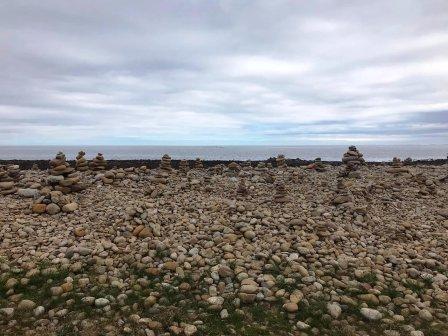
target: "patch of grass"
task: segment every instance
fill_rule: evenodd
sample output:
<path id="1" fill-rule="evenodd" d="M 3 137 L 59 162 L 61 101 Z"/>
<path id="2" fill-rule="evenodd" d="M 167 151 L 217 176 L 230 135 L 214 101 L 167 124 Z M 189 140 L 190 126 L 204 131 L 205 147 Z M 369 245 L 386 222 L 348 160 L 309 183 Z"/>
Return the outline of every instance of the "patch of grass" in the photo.
<path id="1" fill-rule="evenodd" d="M 376 283 L 378 280 L 378 278 L 376 274 L 372 272 L 371 272 L 363 275 L 359 280 L 360 282 L 367 283 L 372 285 Z"/>
<path id="2" fill-rule="evenodd" d="M 413 292 L 420 295 L 421 294 L 424 292 L 425 288 L 425 284 L 416 280 L 410 279 L 408 279 L 403 281 L 403 285 L 407 288 L 411 290 Z"/>
<path id="3" fill-rule="evenodd" d="M 398 291 L 394 288 L 390 287 L 386 287 L 381 291 L 381 295 L 384 295 L 389 297 L 392 299 L 396 298 L 401 297 L 403 296 L 401 292 Z"/>

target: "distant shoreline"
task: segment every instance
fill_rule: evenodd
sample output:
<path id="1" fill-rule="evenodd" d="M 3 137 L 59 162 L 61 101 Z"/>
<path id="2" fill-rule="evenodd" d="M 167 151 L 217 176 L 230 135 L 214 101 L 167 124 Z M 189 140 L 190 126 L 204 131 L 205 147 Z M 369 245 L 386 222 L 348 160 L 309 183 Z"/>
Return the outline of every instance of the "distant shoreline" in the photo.
<path id="1" fill-rule="evenodd" d="M 151 169 L 158 168 L 160 164 L 160 160 L 143 159 L 119 160 L 113 159 L 111 160 L 107 160 L 109 168 L 117 167 L 118 168 L 139 167 L 144 165 Z M 31 169 L 35 163 L 40 169 L 48 169 L 48 164 L 49 160 L 28 160 L 14 159 L 12 160 L 0 160 L 0 165 L 17 164 L 23 169 Z M 411 162 L 410 165 L 442 165 L 448 163 L 448 159 L 426 159 L 424 160 L 416 160 Z M 235 160 L 203 160 L 203 165 L 206 167 L 211 167 L 220 164 L 224 164 L 226 165 L 232 162 L 242 163 L 247 161 Z M 305 160 L 298 158 L 294 159 L 287 159 L 288 166 L 296 167 L 309 165 L 315 161 L 311 160 Z M 256 165 L 260 162 L 271 163 L 275 166 L 275 158 L 273 157 L 264 160 L 251 160 L 252 166 Z M 367 161 L 367 165 L 379 165 L 388 164 L 390 161 Z M 328 161 L 322 160 L 325 164 L 335 166 L 341 165 L 342 161 Z M 175 159 L 171 159 L 172 167 L 177 168 L 181 160 Z M 193 166 L 194 160 L 187 160 L 192 168 Z M 73 167 L 75 163 L 74 160 L 67 160 Z"/>

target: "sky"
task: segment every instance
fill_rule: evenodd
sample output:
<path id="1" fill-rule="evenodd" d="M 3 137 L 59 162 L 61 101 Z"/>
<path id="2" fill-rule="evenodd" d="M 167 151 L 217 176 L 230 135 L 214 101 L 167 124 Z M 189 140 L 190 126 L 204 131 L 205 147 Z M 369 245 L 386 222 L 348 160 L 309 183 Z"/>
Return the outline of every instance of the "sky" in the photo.
<path id="1" fill-rule="evenodd" d="M 0 0 L 0 145 L 267 145 L 346 144 L 448 144 L 448 0 L 315 1 L 249 0 L 229 1 L 191 0 L 167 1 L 63 0 L 15 1 Z"/>

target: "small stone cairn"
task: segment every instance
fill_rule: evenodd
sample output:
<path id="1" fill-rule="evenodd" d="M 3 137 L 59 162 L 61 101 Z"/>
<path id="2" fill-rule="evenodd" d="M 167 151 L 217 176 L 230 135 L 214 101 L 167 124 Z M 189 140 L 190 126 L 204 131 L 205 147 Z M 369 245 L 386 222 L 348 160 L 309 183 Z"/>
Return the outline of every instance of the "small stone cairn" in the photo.
<path id="1" fill-rule="evenodd" d="M 203 163 L 203 162 L 199 157 L 197 158 L 196 159 L 194 163 L 194 169 L 202 169 L 204 168 Z"/>
<path id="2" fill-rule="evenodd" d="M 186 174 L 187 174 L 190 168 L 189 164 L 187 160 L 181 160 L 179 164 L 179 169 L 181 173 Z"/>
<path id="3" fill-rule="evenodd" d="M 313 169 L 318 172 L 325 172 L 326 170 L 326 168 L 322 161 L 320 157 L 319 157 L 315 159 L 313 163 L 306 167 L 309 169 Z"/>
<path id="4" fill-rule="evenodd" d="M 16 183 L 20 178 L 20 169 L 18 165 L 10 165 L 8 166 L 0 166 L 0 195 L 4 196 L 16 193 L 17 189 L 16 187 Z"/>
<path id="5" fill-rule="evenodd" d="M 156 214 L 157 212 L 155 203 L 146 203 L 134 207 L 130 207 L 126 209 L 126 213 L 125 220 L 133 227 L 132 232 L 133 235 L 140 238 L 155 237 L 161 237 L 161 225 L 157 222 L 157 218 Z"/>
<path id="6" fill-rule="evenodd" d="M 249 195 L 249 189 L 247 188 L 246 181 L 244 178 L 241 178 L 238 184 L 236 192 L 237 196 L 237 197 L 241 198 L 245 197 Z"/>
<path id="7" fill-rule="evenodd" d="M 240 165 L 235 162 L 232 162 L 228 165 L 226 173 L 227 176 L 237 176 L 239 172 L 241 169 Z"/>
<path id="8" fill-rule="evenodd" d="M 285 168 L 287 167 L 286 162 L 285 156 L 282 154 L 281 154 L 277 156 L 276 160 L 276 164 L 277 168 Z"/>
<path id="9" fill-rule="evenodd" d="M 107 162 L 104 158 L 103 154 L 102 153 L 98 153 L 94 159 L 90 162 L 90 169 L 93 171 L 101 171 L 106 170 L 107 166 Z"/>
<path id="10" fill-rule="evenodd" d="M 88 170 L 89 168 L 88 162 L 84 155 L 87 154 L 83 151 L 79 151 L 77 156 L 76 157 L 76 162 L 75 166 L 77 171 L 79 171 L 83 172 Z"/>
<path id="11" fill-rule="evenodd" d="M 293 183 L 298 183 L 302 178 L 301 173 L 297 170 L 293 170 L 291 174 L 290 179 Z"/>
<path id="12" fill-rule="evenodd" d="M 40 196 L 32 206 L 32 212 L 34 213 L 41 214 L 46 213 L 50 215 L 55 215 L 61 212 L 68 213 L 75 212 L 78 208 L 78 204 L 72 201 L 68 195 L 64 195 L 61 191 L 54 190 L 45 193 L 44 195 Z"/>
<path id="13" fill-rule="evenodd" d="M 172 171 L 171 162 L 171 158 L 168 154 L 164 154 L 161 160 L 159 169 L 165 172 L 169 173 Z"/>
<path id="14" fill-rule="evenodd" d="M 285 185 L 283 181 L 280 181 L 276 183 L 275 195 L 274 193 L 273 201 L 276 203 L 286 203 L 290 201 L 289 196 L 288 198 L 287 191 Z"/>
<path id="15" fill-rule="evenodd" d="M 74 173 L 74 168 L 66 161 L 66 157 L 64 153 L 58 152 L 54 159 L 50 161 L 49 166 L 50 166 L 49 171 L 50 175 L 47 179 L 47 183 L 55 189 L 53 190 L 61 191 L 64 195 L 72 192 L 78 192 L 85 189 L 85 186 L 80 182 L 80 178 Z"/>
<path id="16" fill-rule="evenodd" d="M 345 184 L 343 179 L 338 179 L 336 187 L 335 196 L 333 199 L 332 203 L 335 205 L 339 205 L 353 202 L 354 200 L 353 196 L 347 188 Z"/>
<path id="17" fill-rule="evenodd" d="M 394 157 L 391 165 L 386 171 L 389 173 L 396 174 L 403 174 L 411 172 L 409 170 L 409 169 L 403 166 L 403 162 L 399 159 L 400 158 Z"/>

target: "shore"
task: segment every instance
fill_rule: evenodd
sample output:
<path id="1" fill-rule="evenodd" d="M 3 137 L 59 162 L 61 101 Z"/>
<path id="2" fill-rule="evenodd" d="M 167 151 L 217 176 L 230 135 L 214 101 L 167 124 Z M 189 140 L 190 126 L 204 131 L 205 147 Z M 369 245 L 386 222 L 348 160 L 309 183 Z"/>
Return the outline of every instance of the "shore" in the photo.
<path id="1" fill-rule="evenodd" d="M 160 160 L 141 160 L 108 160 L 109 166 L 119 168 L 139 167 L 144 165 L 151 169 L 159 168 Z M 13 164 L 18 165 L 24 169 L 31 169 L 35 165 L 43 170 L 47 169 L 49 160 L 22 160 L 18 159 L 10 160 L 0 160 L 0 165 L 6 165 Z M 448 163 L 448 159 L 428 159 L 424 160 L 415 160 L 408 164 L 412 166 L 423 165 L 442 165 Z M 203 164 L 207 168 L 220 164 L 229 165 L 232 161 L 242 165 L 245 161 L 231 160 L 202 160 Z M 313 163 L 313 160 L 305 160 L 298 158 L 294 159 L 287 159 L 288 166 L 295 167 L 305 166 Z M 272 157 L 265 160 L 252 160 L 251 162 L 254 166 L 261 162 L 270 163 L 274 165 L 276 161 L 276 158 Z M 326 165 L 338 166 L 342 164 L 341 161 L 323 161 Z M 387 164 L 387 162 L 366 161 L 367 165 L 382 165 Z M 178 168 L 181 160 L 172 159 L 171 161 L 174 168 Z M 75 160 L 67 160 L 73 167 L 75 164 Z M 191 167 L 194 163 L 194 160 L 187 160 Z"/>
<path id="2" fill-rule="evenodd" d="M 48 161 L 0 161 L 4 163 L 20 164 L 20 178 L 14 182 L 18 192 L 0 197 L 0 328 L 2 335 L 285 335 L 301 336 L 316 335 L 409 335 L 448 335 L 448 165 L 446 160 L 420 161 L 394 170 L 382 163 L 363 164 L 351 177 L 340 177 L 344 168 L 340 162 L 325 162 L 321 172 L 307 168 L 311 161 L 287 160 L 288 167 L 276 168 L 275 159 L 270 158 L 275 168 L 267 168 L 254 161 L 251 166 L 234 165 L 227 161 L 204 161 L 202 168 L 181 171 L 177 160 L 108 160 L 108 170 L 70 173 L 71 179 L 83 186 L 79 192 L 61 193 L 53 184 L 57 179 L 48 175 Z M 29 170 L 36 163 L 41 170 Z M 42 212 L 37 204 L 44 204 Z"/>

